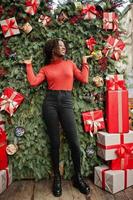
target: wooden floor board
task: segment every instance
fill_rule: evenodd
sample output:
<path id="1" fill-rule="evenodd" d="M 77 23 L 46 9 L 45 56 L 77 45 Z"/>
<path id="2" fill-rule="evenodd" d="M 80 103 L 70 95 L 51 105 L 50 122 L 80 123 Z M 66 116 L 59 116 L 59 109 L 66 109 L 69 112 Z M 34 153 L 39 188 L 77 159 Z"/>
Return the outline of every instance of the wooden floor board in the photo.
<path id="1" fill-rule="evenodd" d="M 32 180 L 23 180 L 21 181 L 17 181 L 12 183 L 7 190 L 0 194 L 0 200 L 133 200 L 133 186 L 128 188 L 125 190 L 120 192 L 113 195 L 108 192 L 104 191 L 100 188 L 93 184 L 94 183 L 90 180 L 86 180 L 86 182 L 90 185 L 91 191 L 91 197 L 88 196 L 80 193 L 77 189 L 73 187 L 72 182 L 70 181 L 63 180 L 62 183 L 62 196 L 60 197 L 54 197 L 51 191 L 52 191 L 52 181 L 50 180 L 43 180 L 36 182 Z"/>

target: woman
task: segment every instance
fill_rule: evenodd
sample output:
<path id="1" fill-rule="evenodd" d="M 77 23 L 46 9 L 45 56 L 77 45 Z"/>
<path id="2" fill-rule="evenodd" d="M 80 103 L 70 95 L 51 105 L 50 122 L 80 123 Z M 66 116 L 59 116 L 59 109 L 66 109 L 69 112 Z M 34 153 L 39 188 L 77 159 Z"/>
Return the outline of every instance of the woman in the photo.
<path id="1" fill-rule="evenodd" d="M 44 48 L 45 58 L 45 66 L 40 69 L 39 73 L 35 76 L 32 66 L 32 60 L 24 60 L 25 65 L 26 63 L 27 78 L 31 86 L 36 86 L 43 82 L 43 81 L 47 81 L 48 85 L 48 89 L 47 92 L 46 97 L 43 104 L 43 118 L 46 124 L 47 128 L 47 133 L 50 139 L 51 149 L 51 153 L 52 163 L 54 175 L 53 188 L 53 192 L 54 196 L 61 196 L 62 192 L 60 171 L 59 170 L 59 149 L 60 145 L 59 126 L 59 121 L 63 129 L 69 145 L 71 152 L 72 159 L 74 167 L 73 185 L 82 193 L 86 194 L 90 194 L 90 189 L 88 185 L 84 181 L 81 175 L 80 156 L 80 148 L 79 141 L 77 135 L 73 109 L 71 91 L 72 91 L 74 78 L 75 78 L 83 83 L 87 83 L 89 74 L 87 60 L 88 56 L 83 56 L 82 60 L 83 64 L 81 72 L 74 63 L 70 60 L 65 60 L 64 57 L 66 53 L 66 47 L 64 42 L 60 39 L 52 39 L 47 41 Z"/>

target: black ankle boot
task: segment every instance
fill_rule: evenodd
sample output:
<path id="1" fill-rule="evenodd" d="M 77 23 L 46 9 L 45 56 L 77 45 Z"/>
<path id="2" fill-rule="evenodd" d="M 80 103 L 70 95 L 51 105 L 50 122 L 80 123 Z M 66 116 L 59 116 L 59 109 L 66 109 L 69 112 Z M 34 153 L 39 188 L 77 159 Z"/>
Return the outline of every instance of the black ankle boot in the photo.
<path id="1" fill-rule="evenodd" d="M 78 174 L 74 176 L 73 179 L 73 186 L 77 188 L 80 192 L 87 195 L 90 194 L 90 187 L 86 184 L 81 175 L 82 174 Z"/>
<path id="2" fill-rule="evenodd" d="M 62 195 L 62 191 L 61 182 L 61 178 L 60 174 L 56 174 L 55 176 L 54 174 L 53 187 L 53 195 L 56 197 L 58 197 Z"/>

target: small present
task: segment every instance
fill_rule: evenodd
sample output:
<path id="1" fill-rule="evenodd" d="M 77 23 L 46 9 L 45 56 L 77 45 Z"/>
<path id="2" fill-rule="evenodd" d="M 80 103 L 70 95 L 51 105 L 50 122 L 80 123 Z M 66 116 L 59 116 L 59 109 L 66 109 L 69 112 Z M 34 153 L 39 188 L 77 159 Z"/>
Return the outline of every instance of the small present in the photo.
<path id="1" fill-rule="evenodd" d="M 15 111 L 16 111 L 18 107 L 22 102 L 24 100 L 24 96 L 16 91 L 12 88 L 8 88 L 10 87 L 6 88 L 5 88 L 3 92 L 1 97 L 0 98 L 0 111 L 4 110 L 10 114 L 11 117 Z"/>
<path id="2" fill-rule="evenodd" d="M 89 132 L 91 135 L 92 136 L 93 136 L 92 132 L 95 133 L 99 130 L 104 129 L 105 127 L 103 115 L 103 111 L 101 110 L 95 110 L 97 111 L 92 111 L 82 112 L 82 116 L 84 125 L 84 128 L 85 132 Z"/>
<path id="3" fill-rule="evenodd" d="M 110 170 L 108 166 L 104 165 L 103 166 L 99 166 L 95 167 L 94 177 L 94 181 L 95 185 L 96 185 L 104 190 L 105 190 L 113 194 L 123 190 L 133 185 L 133 170 Z"/>
<path id="4" fill-rule="evenodd" d="M 133 131 L 129 131 L 129 133 L 127 134 L 110 134 L 106 132 L 99 131 L 97 135 L 97 155 L 104 159 L 105 161 L 114 160 L 118 158 L 116 151 L 120 148 L 124 146 L 122 145 L 126 146 L 126 148 L 130 149 L 133 145 Z"/>
<path id="5" fill-rule="evenodd" d="M 32 27 L 28 22 L 24 24 L 22 28 L 23 31 L 27 34 L 31 32 L 32 31 Z"/>
<path id="6" fill-rule="evenodd" d="M 4 122 L 1 112 L 0 114 L 0 129 L 5 130 L 5 120 Z"/>
<path id="7" fill-rule="evenodd" d="M 38 18 L 38 22 L 40 22 L 44 25 L 42 26 L 46 26 L 50 25 L 50 24 L 52 20 L 50 19 L 52 18 L 46 15 L 40 15 L 39 20 Z"/>
<path id="8" fill-rule="evenodd" d="M 6 151 L 7 143 L 6 136 L 6 132 L 1 129 L 0 130 L 0 170 L 1 170 L 7 167 L 8 165 L 8 159 Z"/>
<path id="9" fill-rule="evenodd" d="M 128 102 L 128 91 L 126 90 L 109 90 L 107 91 L 106 92 L 106 118 L 107 132 L 112 133 L 128 133 L 129 131 L 129 119 Z"/>
<path id="10" fill-rule="evenodd" d="M 84 16 L 85 21 L 87 19 L 95 19 L 97 14 L 97 11 L 95 6 L 93 5 L 88 4 L 84 6 L 81 12 L 82 16 L 83 14 Z"/>
<path id="11" fill-rule="evenodd" d="M 112 58 L 113 59 L 118 61 L 120 57 L 121 53 L 121 52 L 124 48 L 125 47 L 125 43 L 120 39 L 115 38 L 111 36 L 109 36 L 107 40 L 107 42 L 105 48 L 103 50 L 103 54 L 105 54 L 105 56 L 108 56 Z"/>
<path id="12" fill-rule="evenodd" d="M 8 37 L 19 34 L 20 32 L 16 21 L 15 17 L 14 17 L 0 21 L 1 26 L 2 30 L 3 33 L 5 37 Z"/>
<path id="13" fill-rule="evenodd" d="M 4 192 L 9 186 L 12 182 L 12 168 L 13 167 L 9 166 L 8 167 L 2 170 L 0 170 L 0 193 Z"/>
<path id="14" fill-rule="evenodd" d="M 61 23 L 66 22 L 64 21 L 68 20 L 68 16 L 66 12 L 65 11 L 61 11 L 57 18 L 58 22 Z M 50 21 L 51 21 L 51 20 L 50 19 Z"/>
<path id="15" fill-rule="evenodd" d="M 72 3 L 74 3 L 75 10 L 78 12 L 82 10 L 83 8 L 83 4 L 81 2 L 77 1 Z"/>
<path id="16" fill-rule="evenodd" d="M 95 44 L 96 46 L 96 39 L 95 41 L 94 37 L 90 37 L 90 38 L 86 40 L 86 44 L 87 46 L 90 50 L 91 51 L 95 50 L 94 49 Z"/>
<path id="17" fill-rule="evenodd" d="M 103 29 L 107 30 L 111 30 L 116 31 L 118 28 L 118 15 L 114 12 L 103 12 Z"/>
<path id="18" fill-rule="evenodd" d="M 125 81 L 123 78 L 123 75 L 121 74 L 115 74 L 113 75 L 107 75 L 106 80 L 106 86 L 107 90 L 126 90 L 126 86 Z"/>
<path id="19" fill-rule="evenodd" d="M 35 15 L 39 6 L 40 2 L 40 0 L 26 0 L 25 5 L 26 3 L 26 7 L 25 12 L 31 15 Z"/>

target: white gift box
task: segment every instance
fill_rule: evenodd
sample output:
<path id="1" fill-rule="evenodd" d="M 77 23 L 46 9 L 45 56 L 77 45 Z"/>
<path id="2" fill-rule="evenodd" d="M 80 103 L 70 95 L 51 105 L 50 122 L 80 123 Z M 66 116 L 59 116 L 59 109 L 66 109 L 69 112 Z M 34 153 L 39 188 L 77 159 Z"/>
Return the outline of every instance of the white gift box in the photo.
<path id="1" fill-rule="evenodd" d="M 125 189 L 128 187 L 133 185 L 133 170 L 110 170 L 108 166 L 104 165 L 103 166 L 99 166 L 95 167 L 94 178 L 94 184 L 98 186 L 104 190 L 105 190 L 113 194 Z"/>
<path id="2" fill-rule="evenodd" d="M 123 144 L 128 146 L 133 145 L 133 131 L 129 131 L 129 133 L 127 134 L 110 134 L 106 132 L 99 131 L 97 135 L 97 155 L 104 159 L 106 161 L 113 160 L 117 158 L 117 154 L 115 153 L 118 148 Z"/>
<path id="3" fill-rule="evenodd" d="M 5 130 L 5 121 L 3 119 L 1 113 L 0 116 L 0 128 L 3 130 Z"/>
<path id="4" fill-rule="evenodd" d="M 3 170 L 0 170 L 0 193 L 1 193 L 7 189 L 12 182 L 12 168 L 10 165 L 9 167 Z"/>

